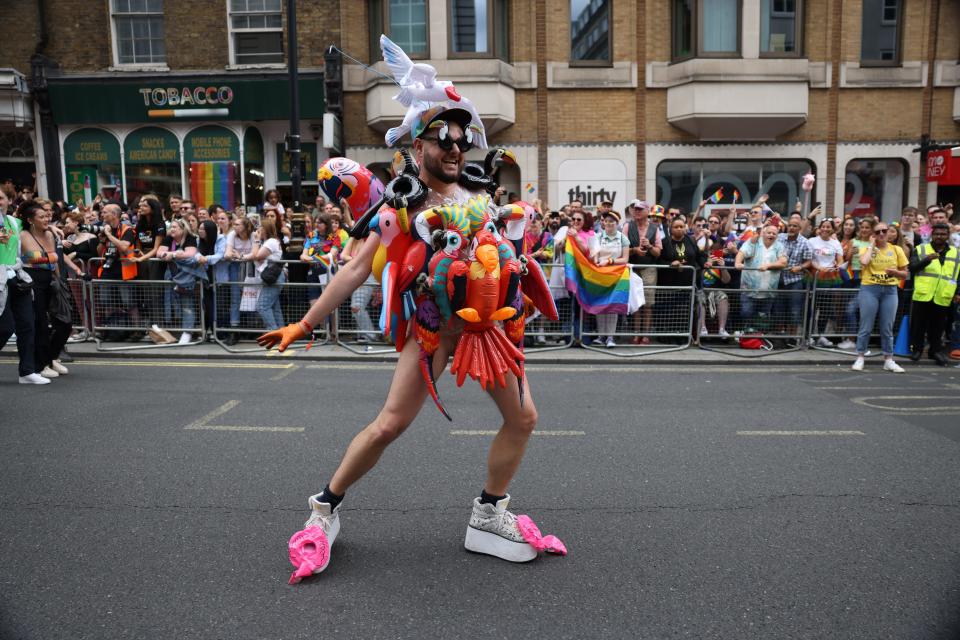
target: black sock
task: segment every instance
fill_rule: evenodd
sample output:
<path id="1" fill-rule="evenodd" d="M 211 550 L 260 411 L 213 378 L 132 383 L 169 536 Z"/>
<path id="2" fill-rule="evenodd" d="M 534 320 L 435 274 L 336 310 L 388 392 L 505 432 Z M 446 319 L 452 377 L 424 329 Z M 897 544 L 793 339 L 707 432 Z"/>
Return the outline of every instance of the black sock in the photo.
<path id="1" fill-rule="evenodd" d="M 496 505 L 498 501 L 499 501 L 507 497 L 504 495 L 498 496 L 489 494 L 484 490 L 482 490 L 480 496 L 480 504 L 491 504 Z"/>
<path id="2" fill-rule="evenodd" d="M 345 494 L 338 495 L 333 493 L 330 489 L 328 484 L 317 499 L 319 502 L 331 504 L 331 510 L 336 509 L 343 499 Z"/>

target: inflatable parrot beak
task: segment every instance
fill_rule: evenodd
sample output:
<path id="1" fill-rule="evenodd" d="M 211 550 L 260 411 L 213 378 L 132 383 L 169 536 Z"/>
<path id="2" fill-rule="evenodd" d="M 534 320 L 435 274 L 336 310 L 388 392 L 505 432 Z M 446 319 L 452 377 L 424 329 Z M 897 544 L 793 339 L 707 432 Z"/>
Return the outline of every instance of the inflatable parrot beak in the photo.
<path id="1" fill-rule="evenodd" d="M 499 265 L 499 252 L 495 246 L 487 244 L 484 244 L 477 247 L 476 252 L 476 258 L 483 266 L 488 273 L 492 273 Z"/>
<path id="2" fill-rule="evenodd" d="M 319 169 L 317 178 L 319 182 L 325 181 L 331 179 L 333 176 L 333 174 L 327 166 L 323 166 Z"/>

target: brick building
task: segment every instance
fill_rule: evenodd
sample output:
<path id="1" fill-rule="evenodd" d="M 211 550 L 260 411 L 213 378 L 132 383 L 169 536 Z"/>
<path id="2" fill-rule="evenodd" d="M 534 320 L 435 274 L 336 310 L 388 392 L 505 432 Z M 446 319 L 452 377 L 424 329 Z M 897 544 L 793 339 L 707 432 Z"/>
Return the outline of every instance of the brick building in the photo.
<path id="1" fill-rule="evenodd" d="M 29 141 L 32 155 L 7 164 L 21 184 L 27 169 L 35 167 L 40 194 L 75 200 L 118 185 L 127 201 L 144 192 L 190 194 L 205 205 L 214 200 L 231 208 L 236 201 L 259 204 L 266 186 L 289 191 L 289 161 L 282 148 L 289 125 L 289 87 L 286 68 L 285 2 L 278 0 L 224 0 L 198 3 L 185 0 L 7 0 L 6 15 L 17 15 L 17 27 L 26 37 L 0 39 L 0 70 L 0 105 L 9 94 L 11 107 L 0 106 L 0 140 Z M 307 192 L 316 191 L 317 161 L 330 155 L 322 145 L 322 123 L 326 108 L 323 78 L 324 46 L 339 41 L 338 2 L 298 1 L 301 129 Z M 23 117 L 9 117 L 15 106 Z M 0 180 L 5 177 L 0 156 Z M 7 76 L 17 79 L 5 86 Z"/>
<path id="2" fill-rule="evenodd" d="M 490 143 L 509 146 L 519 154 L 520 169 L 508 177 L 511 188 L 526 198 L 541 197 L 554 209 L 576 197 L 589 203 L 610 196 L 618 209 L 635 196 L 688 210 L 721 186 L 728 204 L 735 188 L 746 201 L 768 190 L 775 208 L 793 206 L 801 176 L 811 170 L 818 178 L 812 199 L 832 211 L 878 212 L 890 220 L 905 205 L 960 198 L 960 188 L 928 183 L 918 147 L 926 137 L 940 143 L 960 143 L 960 42 L 957 37 L 960 3 L 941 0 L 570 0 L 426 0 L 401 2 L 376 0 L 341 6 L 343 48 L 366 62 L 379 58 L 374 42 L 381 29 L 407 49 L 437 67 L 442 78 L 455 80 L 462 93 L 475 101 L 490 131 Z M 390 153 L 382 147 L 382 133 L 402 115 L 389 82 L 355 64 L 344 66 L 346 154 L 368 164 L 386 163 Z"/>
<path id="3" fill-rule="evenodd" d="M 721 186 L 728 204 L 735 188 L 746 202 L 769 190 L 774 208 L 788 208 L 799 194 L 800 177 L 809 170 L 818 177 L 812 199 L 832 211 L 876 212 L 890 220 L 904 205 L 960 199 L 960 160 L 946 151 L 921 157 L 921 142 L 960 145 L 960 3 L 945 0 L 367 0 L 298 2 L 302 123 L 308 177 L 332 150 L 323 146 L 323 51 L 330 42 L 384 73 L 375 38 L 384 31 L 416 58 L 426 60 L 477 104 L 491 141 L 517 152 L 520 167 L 505 174 L 503 182 L 526 199 L 543 198 L 553 209 L 576 197 L 589 203 L 610 196 L 618 209 L 635 196 L 688 210 Z M 234 197 L 254 204 L 262 188 L 287 183 L 281 144 L 286 131 L 285 18 L 281 0 L 228 0 L 203 4 L 178 0 L 9 0 L 21 31 L 37 37 L 0 40 L 0 65 L 17 71 L 0 74 L 0 163 L 7 161 L 2 141 L 34 143 L 41 192 L 82 196 L 86 179 L 95 188 L 119 180 L 127 196 L 146 188 L 186 191 L 212 168 L 234 181 Z M 404 115 L 389 81 L 346 58 L 343 67 L 342 152 L 383 172 L 391 156 L 382 135 Z M 940 182 L 927 182 L 926 162 Z"/>

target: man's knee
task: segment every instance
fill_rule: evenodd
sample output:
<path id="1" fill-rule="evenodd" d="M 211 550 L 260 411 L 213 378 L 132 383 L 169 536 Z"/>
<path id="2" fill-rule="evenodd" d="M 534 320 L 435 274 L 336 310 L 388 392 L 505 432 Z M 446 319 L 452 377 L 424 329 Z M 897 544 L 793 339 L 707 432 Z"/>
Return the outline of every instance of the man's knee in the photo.
<path id="1" fill-rule="evenodd" d="M 535 407 L 531 403 L 526 403 L 519 413 L 506 422 L 507 427 L 516 432 L 529 436 L 534 430 L 538 421 L 538 413 Z"/>
<path id="2" fill-rule="evenodd" d="M 387 413 L 383 413 L 369 426 L 369 432 L 372 443 L 379 446 L 384 447 L 390 444 L 398 438 L 409 426 L 410 422 L 402 419 L 398 416 Z"/>

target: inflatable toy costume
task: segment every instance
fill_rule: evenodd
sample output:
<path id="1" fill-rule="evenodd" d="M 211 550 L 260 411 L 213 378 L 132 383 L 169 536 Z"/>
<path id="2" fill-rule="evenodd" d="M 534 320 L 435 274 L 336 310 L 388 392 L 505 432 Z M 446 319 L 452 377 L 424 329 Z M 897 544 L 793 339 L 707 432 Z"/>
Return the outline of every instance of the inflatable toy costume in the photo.
<path id="1" fill-rule="evenodd" d="M 520 407 L 524 398 L 524 325 L 535 309 L 553 321 L 559 317 L 540 265 L 527 256 L 524 230 L 535 214 L 533 207 L 523 201 L 499 207 L 492 199 L 499 186 L 494 176 L 498 167 L 517 161 L 511 152 L 497 147 L 489 152 L 483 165 L 464 164 L 455 189 L 444 197 L 426 187 L 411 153 L 398 150 L 391 168 L 395 177 L 383 188 L 363 165 L 345 158 L 329 159 L 319 170 L 320 187 L 333 199 L 345 198 L 352 208 L 362 202 L 366 210 L 349 233 L 356 239 L 376 232 L 380 244 L 372 265 L 384 295 L 379 327 L 401 353 L 411 334 L 419 347 L 419 369 L 430 396 L 443 415 L 452 420 L 437 391 L 433 361 L 443 334 L 463 328 L 454 350 L 451 371 L 460 387 L 469 376 L 487 390 L 508 385 L 513 377 L 519 386 Z M 381 35 L 384 58 L 402 91 L 394 98 L 409 108 L 401 126 L 389 130 L 384 139 L 393 147 L 406 133 L 434 141 L 446 153 L 456 144 L 460 153 L 487 146 L 482 122 L 470 101 L 458 93 L 452 83 L 437 80 L 435 70 L 427 64 L 414 64 L 399 47 Z M 507 496 L 485 507 L 501 520 L 511 520 L 510 531 L 491 543 L 475 520 L 483 520 L 483 504 L 476 499 L 465 546 L 516 562 L 532 559 L 538 551 L 566 554 L 564 544 L 553 536 L 542 536 L 529 516 L 514 516 L 506 511 Z M 291 562 L 297 569 L 290 579 L 291 584 L 326 568 L 331 543 L 339 529 L 338 515 L 315 497 L 310 500 L 315 514 L 322 509 L 322 518 L 311 517 L 304 529 L 293 536 L 288 543 Z M 306 338 L 313 328 L 303 321 L 259 338 L 267 348 L 284 338 L 283 349 L 288 342 L 287 330 Z M 462 137 L 454 141 L 449 134 L 452 122 L 460 126 Z M 488 542 L 505 550 L 487 551 Z"/>

